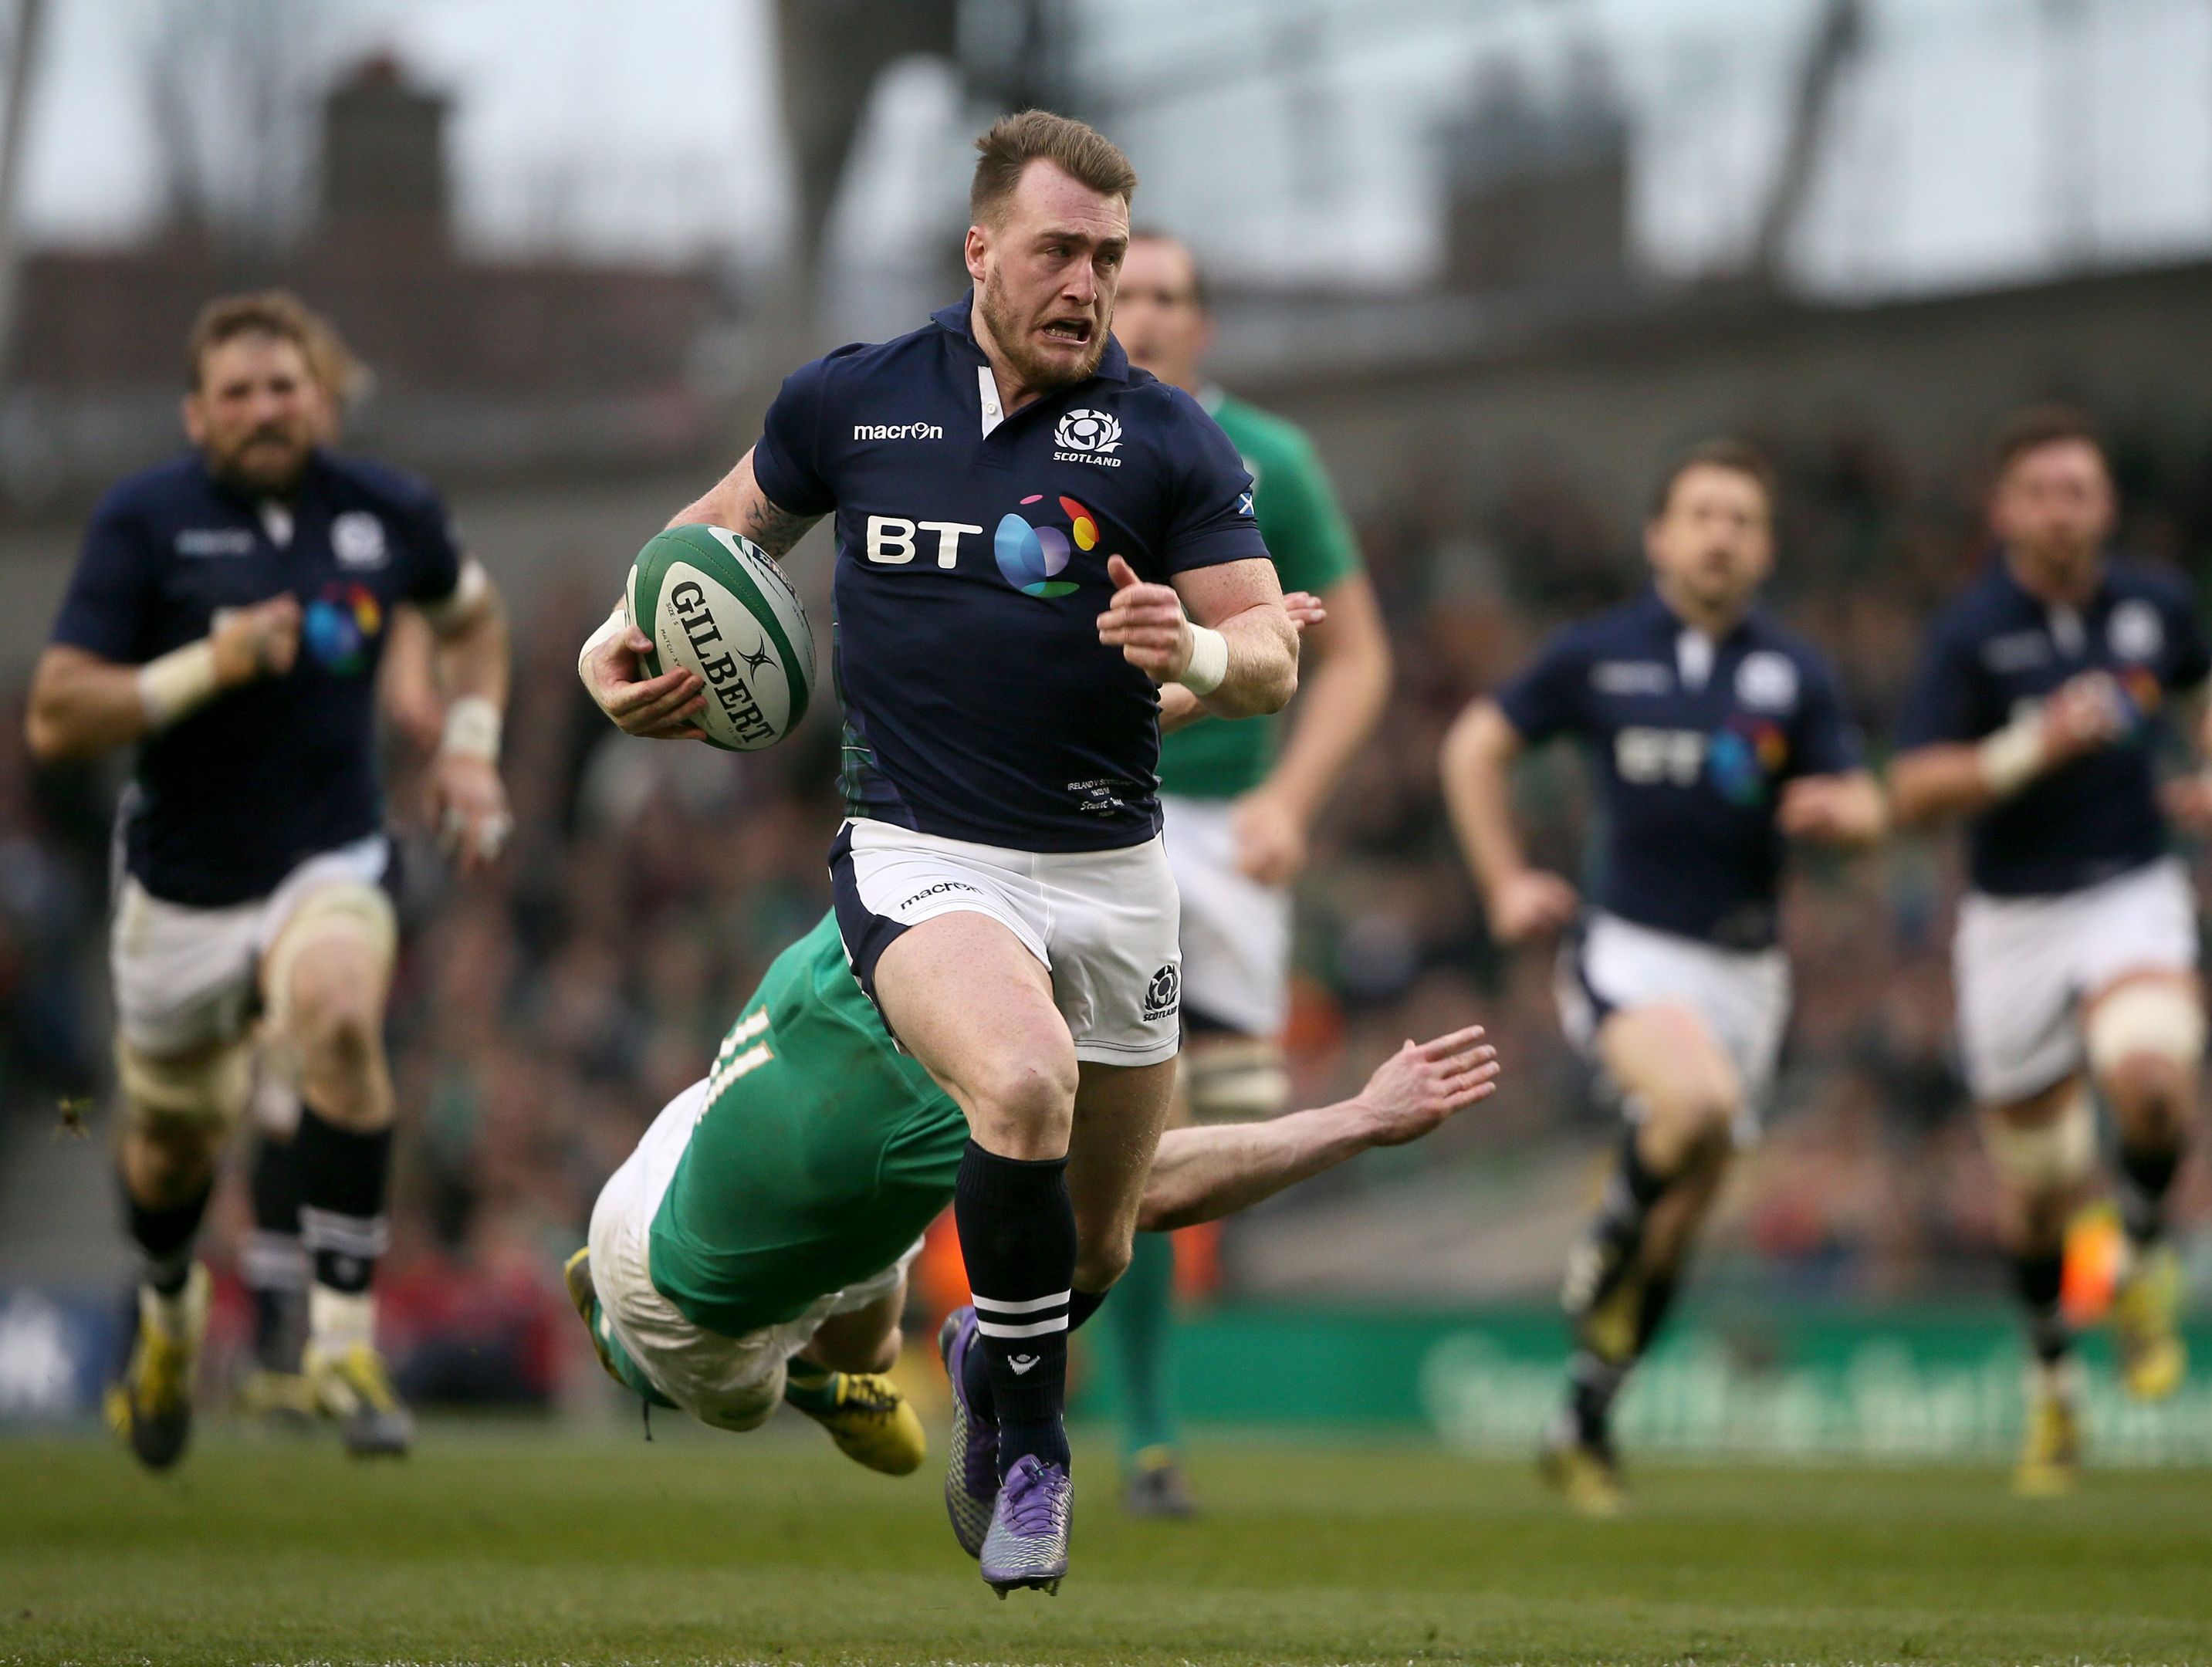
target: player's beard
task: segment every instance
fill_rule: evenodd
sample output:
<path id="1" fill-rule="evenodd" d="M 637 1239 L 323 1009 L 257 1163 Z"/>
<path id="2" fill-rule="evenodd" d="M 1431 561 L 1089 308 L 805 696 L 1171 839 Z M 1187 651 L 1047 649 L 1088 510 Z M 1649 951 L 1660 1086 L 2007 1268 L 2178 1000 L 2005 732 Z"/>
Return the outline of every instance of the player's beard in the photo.
<path id="1" fill-rule="evenodd" d="M 978 292 L 978 306 L 992 340 L 1006 362 L 1006 367 L 1024 386 L 1036 392 L 1072 386 L 1094 374 L 1101 360 L 1109 335 L 1104 322 L 1094 315 L 1091 338 L 1080 359 L 1068 360 L 1040 353 L 1030 344 L 1030 321 L 1022 318 L 994 271 L 986 277 Z"/>
<path id="2" fill-rule="evenodd" d="M 225 449 L 209 448 L 208 463 L 211 473 L 228 485 L 252 496 L 266 497 L 287 497 L 298 484 L 314 441 L 314 434 L 306 423 L 279 422 L 264 424 Z"/>

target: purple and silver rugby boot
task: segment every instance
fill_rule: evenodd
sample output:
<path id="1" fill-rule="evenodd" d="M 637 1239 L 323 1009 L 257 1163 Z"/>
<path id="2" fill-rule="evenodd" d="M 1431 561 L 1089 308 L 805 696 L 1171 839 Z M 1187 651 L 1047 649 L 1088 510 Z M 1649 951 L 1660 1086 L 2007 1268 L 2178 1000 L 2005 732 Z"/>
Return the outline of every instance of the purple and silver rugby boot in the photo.
<path id="1" fill-rule="evenodd" d="M 1067 1570 L 1073 1482 L 1066 1468 L 1026 1454 L 1018 1458 L 1005 1476 L 981 1553 L 981 1575 L 1003 1600 L 1010 1591 L 1027 1586 L 1055 1594 Z"/>
<path id="2" fill-rule="evenodd" d="M 977 1345 L 978 1333 L 975 1310 L 965 1305 L 949 1314 L 939 1330 L 938 1347 L 951 1384 L 953 1414 L 945 1498 L 949 1518 L 960 1547 L 971 1557 L 980 1556 L 999 1496 L 998 1432 L 995 1421 L 970 1408 L 964 1384 L 964 1371 L 969 1351 Z"/>

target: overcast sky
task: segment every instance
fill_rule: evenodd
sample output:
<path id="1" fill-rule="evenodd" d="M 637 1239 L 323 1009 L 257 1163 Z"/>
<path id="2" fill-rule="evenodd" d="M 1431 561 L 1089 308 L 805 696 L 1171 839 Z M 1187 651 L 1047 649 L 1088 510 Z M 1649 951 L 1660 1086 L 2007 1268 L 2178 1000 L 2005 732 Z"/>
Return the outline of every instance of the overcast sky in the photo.
<path id="1" fill-rule="evenodd" d="M 1109 124 L 1144 174 L 1143 215 L 1189 230 L 1223 270 L 1385 285 L 1418 279 L 1436 259 L 1439 186 L 1431 138 L 1488 61 L 1510 56 L 1541 90 L 1578 41 L 1607 47 L 1634 119 L 1634 239 L 1642 259 L 1662 271 L 1695 271 L 1727 259 L 1747 234 L 1781 133 L 1789 77 L 1818 0 L 1313 0 L 1081 1 L 1083 70 L 1111 100 Z M 457 99 L 454 155 L 465 234 L 483 247 L 561 246 L 668 257 L 711 249 L 760 267 L 779 256 L 787 210 L 767 6 L 759 0 L 52 0 L 25 189 L 33 236 L 76 242 L 128 239 L 156 215 L 161 179 L 146 98 L 149 57 L 164 18 L 179 3 L 284 6 L 306 55 L 332 67 L 384 46 Z M 2054 28 L 2049 0 L 1873 0 L 1873 44 L 1843 100 L 1796 260 L 1801 274 L 1836 291 L 1945 287 L 2036 270 L 2070 245 L 2104 259 L 2153 259 L 2212 246 L 2212 0 L 2074 0 L 2078 26 Z M 879 93 L 836 237 L 848 262 L 895 265 L 957 227 L 974 117 L 944 67 L 918 63 L 896 70 Z"/>

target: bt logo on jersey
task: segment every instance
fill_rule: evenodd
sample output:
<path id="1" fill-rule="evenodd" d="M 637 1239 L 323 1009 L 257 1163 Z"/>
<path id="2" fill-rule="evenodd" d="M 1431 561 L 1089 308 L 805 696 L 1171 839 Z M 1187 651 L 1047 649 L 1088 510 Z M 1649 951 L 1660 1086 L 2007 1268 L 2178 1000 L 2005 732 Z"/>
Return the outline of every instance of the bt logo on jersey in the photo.
<path id="1" fill-rule="evenodd" d="M 1079 587 L 1077 581 L 1062 577 L 1075 552 L 1097 549 L 1103 535 L 1097 514 L 1070 496 L 1056 496 L 1057 508 L 1066 519 L 1066 526 L 1052 524 L 1034 507 L 1047 503 L 1047 495 L 1034 493 L 1019 499 L 1018 511 L 1004 514 L 993 534 L 991 550 L 999 571 L 1009 585 L 1028 595 L 1047 599 L 1071 594 Z M 879 566 L 908 566 L 927 550 L 941 570 L 957 568 L 964 536 L 985 532 L 978 525 L 871 514 L 865 519 L 863 548 L 866 561 Z"/>
<path id="2" fill-rule="evenodd" d="M 1088 551 L 1098 545 L 1100 535 L 1097 519 L 1084 504 L 1062 495 L 1057 503 L 1070 522 L 1067 532 L 1049 525 L 1037 525 L 1021 514 L 1009 513 L 1000 520 L 994 538 L 994 551 L 999 568 L 1009 584 L 1029 595 L 1048 598 L 1070 593 L 1079 587 L 1075 582 L 1057 577 L 1066 569 L 1075 548 Z M 1044 502 L 1043 494 L 1031 494 L 1020 500 L 1022 508 Z"/>

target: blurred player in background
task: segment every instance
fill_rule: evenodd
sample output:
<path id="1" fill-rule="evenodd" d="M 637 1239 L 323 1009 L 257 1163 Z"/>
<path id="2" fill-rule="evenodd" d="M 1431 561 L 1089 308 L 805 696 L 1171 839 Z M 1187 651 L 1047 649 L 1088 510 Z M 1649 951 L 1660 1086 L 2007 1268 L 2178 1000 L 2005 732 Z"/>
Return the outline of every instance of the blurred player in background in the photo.
<path id="1" fill-rule="evenodd" d="M 1302 429 L 1231 396 L 1203 374 L 1213 326 L 1195 256 L 1180 240 L 1141 229 L 1133 235 L 1118 290 L 1112 326 L 1133 364 L 1193 394 L 1236 447 L 1254 482 L 1255 514 L 1283 588 L 1320 596 L 1328 618 L 1304 633 L 1301 695 L 1292 721 L 1203 719 L 1164 737 L 1160 763 L 1164 838 L 1181 897 L 1183 1043 L 1171 1124 L 1264 1119 L 1284 1110 L 1289 1086 L 1279 1039 L 1286 1018 L 1293 883 L 1305 865 L 1312 824 L 1384 709 L 1390 680 L 1389 648 L 1370 581 L 1324 468 Z M 1188 1516 L 1192 1504 L 1176 1457 L 1168 1378 L 1168 1339 L 1176 1264 L 1170 1239 L 1142 1236 L 1113 1306 L 1125 1397 L 1125 1504 L 1138 1515 Z"/>
<path id="2" fill-rule="evenodd" d="M 1296 688 L 1297 640 L 1251 509 L 1250 482 L 1233 448 L 1190 397 L 1133 368 L 1109 332 L 1136 176 L 1118 149 L 1080 122 L 1031 110 L 1002 119 L 979 139 L 964 253 L 974 290 L 904 338 L 844 349 L 794 371 L 769 411 L 760 441 L 712 490 L 673 519 L 728 527 L 780 557 L 822 515 L 836 515 L 836 679 L 844 702 L 847 819 L 830 855 L 846 953 L 890 1027 L 968 1114 L 954 1214 L 980 1320 L 977 1387 L 997 1408 L 1002 1476 L 969 1504 L 991 1519 L 981 1573 L 996 1590 L 1056 1585 L 1066 1572 L 1072 1483 L 1064 1413 L 1067 1334 L 1127 1267 L 1144 1178 L 1168 1110 L 1180 1037 L 1176 889 L 1159 842 L 1156 781 L 1161 687 L 1176 684 L 1226 717 L 1273 712 Z M 587 648 L 582 671 L 596 702 L 630 733 L 685 736 L 701 683 L 689 672 L 641 676 L 648 637 L 617 614 Z"/>
<path id="3" fill-rule="evenodd" d="M 2078 1376 L 2061 1299 L 2065 1226 L 2100 1170 L 2094 1093 L 2111 1109 L 2130 1261 L 2112 1307 L 2125 1384 L 2146 1399 L 2171 1394 L 2185 1367 L 2175 1321 L 2180 1274 L 2165 1236 L 2164 1199 L 2186 1147 L 2206 1040 L 2194 897 L 2183 864 L 2169 853 L 2154 758 L 2173 697 L 2200 689 L 2212 666 L 2188 591 L 2179 581 L 2108 557 L 2118 509 L 2110 472 L 2095 433 L 2075 414 L 2045 407 L 2020 414 L 2001 434 L 1989 516 L 2001 551 L 1980 578 L 1936 618 L 1901 720 L 1890 783 L 1900 820 L 1969 819 L 1971 889 L 1961 904 L 1953 952 L 1960 1042 L 1987 1147 L 2005 1190 L 2003 1228 L 2033 1352 L 2029 1415 L 2016 1485 L 2029 1495 L 2065 1491 L 2080 1449 Z M 2173 784 L 2166 806 L 2200 830 L 2212 823 L 2212 789 L 2201 774 Z"/>
<path id="4" fill-rule="evenodd" d="M 112 944 L 123 1121 L 119 1163 L 130 1233 L 142 1257 L 138 1335 L 110 1411 L 139 1458 L 152 1469 L 173 1463 L 186 1445 L 210 1281 L 193 1250 L 223 1142 L 247 1105 L 257 1031 L 303 1098 L 295 1142 L 300 1214 L 313 1267 L 304 1367 L 320 1408 L 341 1418 L 352 1451 L 404 1452 L 412 1428 L 374 1347 L 371 1281 L 382 1244 L 393 1107 L 381 1027 L 394 936 L 374 744 L 374 678 L 392 608 L 411 600 L 441 635 L 452 703 L 434 776 L 435 800 L 466 865 L 488 858 L 508 825 L 496 764 L 507 666 L 505 625 L 489 578 L 459 551 L 437 495 L 418 481 L 321 447 L 333 420 L 311 360 L 318 325 L 294 298 L 274 291 L 212 302 L 191 332 L 183 420 L 193 449 L 112 488 L 98 507 L 30 696 L 27 739 L 40 758 L 88 757 L 136 744 L 137 764 L 118 816 L 122 866 Z"/>
<path id="5" fill-rule="evenodd" d="M 299 1086 L 289 1070 L 287 1049 L 256 1049 L 250 1111 L 252 1146 L 246 1174 L 252 1226 L 240 1250 L 239 1272 L 252 1307 L 252 1365 L 239 1384 L 241 1410 L 283 1423 L 307 1420 L 317 1413 L 316 1390 L 300 1368 L 307 1335 L 310 1261 L 301 1240 L 298 1179 L 293 1142 L 300 1116 Z M 434 759 L 441 739 L 447 705 L 437 680 L 438 636 L 412 604 L 396 608 L 389 617 L 377 681 L 379 706 L 405 745 L 425 760 Z M 318 398 L 314 422 L 316 444 L 336 447 L 349 413 L 366 397 L 370 374 L 329 319 L 306 311 L 307 359 Z"/>
<path id="6" fill-rule="evenodd" d="M 1621 1505 L 1610 1410 L 1627 1375 L 1649 1347 L 1674 1296 L 1689 1248 L 1737 1143 L 1750 1134 L 1771 1083 L 1790 1007 L 1790 970 L 1778 941 L 1778 889 L 1790 839 L 1863 848 L 1882 837 L 1887 809 L 1846 722 L 1832 674 L 1822 656 L 1755 605 L 1774 558 L 1775 482 L 1765 460 L 1747 447 L 1721 441 L 1692 451 L 1662 480 L 1644 536 L 1655 583 L 1643 597 L 1560 630 L 1525 671 L 1463 714 L 1446 739 L 1443 764 L 1445 795 L 1497 940 L 1508 946 L 1565 931 L 1557 986 L 1564 1030 L 1597 1066 L 1629 1118 L 1598 1216 L 1571 1258 L 1563 1298 L 1576 1329 L 1566 1404 L 1546 1447 L 1546 1469 L 1579 1510 L 1609 1515 Z M 1604 832 L 1589 911 L 1565 879 L 1528 866 L 1511 814 L 1509 765 L 1527 747 L 1563 734 L 1583 744 L 1597 777 Z"/>

